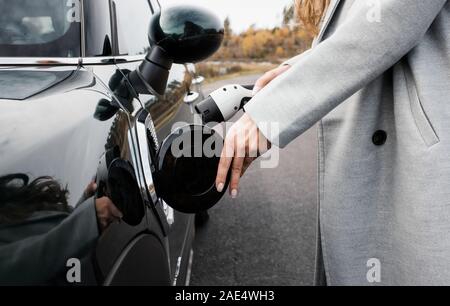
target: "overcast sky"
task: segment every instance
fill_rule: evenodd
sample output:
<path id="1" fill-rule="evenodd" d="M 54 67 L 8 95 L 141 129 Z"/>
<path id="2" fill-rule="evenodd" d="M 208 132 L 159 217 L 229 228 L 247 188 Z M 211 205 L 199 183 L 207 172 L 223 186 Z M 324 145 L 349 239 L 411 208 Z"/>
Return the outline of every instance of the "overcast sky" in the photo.
<path id="1" fill-rule="evenodd" d="M 209 8 L 217 13 L 220 17 L 224 19 L 229 16 L 233 30 L 237 32 L 247 29 L 250 25 L 254 24 L 258 27 L 263 28 L 272 28 L 281 24 L 283 7 L 293 3 L 295 0 L 181 0 L 160 0 L 161 6 L 179 3 L 191 3 Z"/>

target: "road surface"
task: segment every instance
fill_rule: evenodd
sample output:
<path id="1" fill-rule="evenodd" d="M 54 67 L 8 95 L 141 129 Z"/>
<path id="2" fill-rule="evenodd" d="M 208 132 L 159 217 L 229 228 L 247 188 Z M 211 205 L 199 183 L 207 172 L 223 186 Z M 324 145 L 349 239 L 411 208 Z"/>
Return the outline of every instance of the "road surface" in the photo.
<path id="1" fill-rule="evenodd" d="M 275 169 L 261 169 L 258 163 L 252 166 L 242 179 L 239 197 L 234 201 L 228 195 L 210 211 L 210 221 L 206 226 L 197 230 L 191 281 L 191 285 L 211 285 L 215 286 L 238 285 L 313 285 L 314 257 L 317 221 L 317 131 L 315 127 L 280 152 L 280 165 Z M 205 86 L 205 94 L 228 83 L 253 84 L 258 76 L 252 75 L 219 82 Z"/>

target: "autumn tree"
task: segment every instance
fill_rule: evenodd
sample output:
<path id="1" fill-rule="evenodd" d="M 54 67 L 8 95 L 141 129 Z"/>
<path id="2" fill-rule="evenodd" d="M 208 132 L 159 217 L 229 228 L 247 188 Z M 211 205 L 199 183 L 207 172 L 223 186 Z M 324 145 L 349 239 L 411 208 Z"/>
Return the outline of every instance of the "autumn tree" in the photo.
<path id="1" fill-rule="evenodd" d="M 283 17 L 281 25 L 272 29 L 258 29 L 253 25 L 246 30 L 239 34 L 233 33 L 230 19 L 226 18 L 224 24 L 225 31 L 224 42 L 221 49 L 214 55 L 213 59 L 222 61 L 233 60 L 280 61 L 286 58 L 294 56 L 302 52 L 310 46 L 311 42 L 311 38 L 307 32 L 295 22 L 294 6 L 288 6 L 283 9 Z"/>
<path id="2" fill-rule="evenodd" d="M 224 39 L 226 44 L 227 42 L 233 34 L 232 28 L 231 27 L 231 23 L 229 17 L 227 17 L 224 22 Z"/>
<path id="3" fill-rule="evenodd" d="M 282 27 L 290 27 L 292 23 L 294 20 L 295 12 L 294 7 L 295 6 L 291 5 L 283 8 L 283 16 Z"/>

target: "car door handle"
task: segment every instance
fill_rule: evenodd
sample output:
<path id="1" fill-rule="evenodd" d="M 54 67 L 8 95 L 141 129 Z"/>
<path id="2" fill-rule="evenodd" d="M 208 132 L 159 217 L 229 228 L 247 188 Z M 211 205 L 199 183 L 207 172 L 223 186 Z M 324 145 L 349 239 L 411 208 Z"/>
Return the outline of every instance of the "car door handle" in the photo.
<path id="1" fill-rule="evenodd" d="M 200 94 L 199 93 L 194 91 L 189 91 L 185 96 L 183 100 L 186 104 L 191 104 L 195 102 L 200 98 Z"/>
<path id="2" fill-rule="evenodd" d="M 197 85 L 202 84 L 204 82 L 205 78 L 202 76 L 198 76 L 194 78 L 192 82 L 192 84 Z"/>
<path id="3" fill-rule="evenodd" d="M 200 94 L 197 92 L 193 91 L 189 91 L 185 96 L 183 100 L 190 108 L 191 114 L 195 114 L 194 103 L 195 102 L 199 100 L 200 100 Z"/>

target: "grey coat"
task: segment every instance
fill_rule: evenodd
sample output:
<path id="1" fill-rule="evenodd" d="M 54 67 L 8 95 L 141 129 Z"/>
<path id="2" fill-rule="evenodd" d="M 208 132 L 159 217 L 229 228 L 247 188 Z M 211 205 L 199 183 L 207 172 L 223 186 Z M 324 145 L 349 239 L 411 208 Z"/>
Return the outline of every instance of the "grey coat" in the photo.
<path id="1" fill-rule="evenodd" d="M 0 225 L 0 285 L 29 285 L 52 284 L 58 283 L 67 284 L 65 278 L 67 270 L 66 264 L 68 259 L 73 258 L 83 259 L 89 255 L 98 238 L 99 234 L 96 215 L 94 198 L 83 200 L 71 214 L 60 212 L 43 211 L 34 213 L 30 218 L 20 224 L 12 225 Z"/>
<path id="2" fill-rule="evenodd" d="M 450 285 L 450 0 L 333 0 L 323 21 L 322 29 L 311 50 L 289 61 L 293 67 L 258 93 L 246 107 L 246 111 L 273 143 L 283 147 L 319 121 L 320 215 L 321 238 L 327 282 L 332 285 Z M 279 123 L 279 132 L 269 131 L 267 123 Z M 379 269 L 380 283 L 374 277 L 373 262 Z"/>

